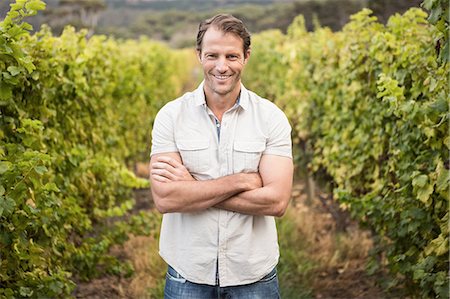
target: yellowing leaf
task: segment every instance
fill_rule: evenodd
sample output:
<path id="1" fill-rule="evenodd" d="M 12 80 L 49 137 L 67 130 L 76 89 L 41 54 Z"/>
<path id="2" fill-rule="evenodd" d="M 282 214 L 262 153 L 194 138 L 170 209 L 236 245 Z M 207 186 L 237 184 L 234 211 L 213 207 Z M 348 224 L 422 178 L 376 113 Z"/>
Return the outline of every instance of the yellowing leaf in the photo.
<path id="1" fill-rule="evenodd" d="M 431 241 L 425 249 L 424 252 L 426 255 L 430 255 L 434 253 L 438 256 L 446 254 L 449 252 L 449 239 L 446 235 L 445 237 L 441 234 L 439 237 Z"/>
<path id="2" fill-rule="evenodd" d="M 421 174 L 423 175 L 419 175 L 412 180 L 412 183 L 413 187 L 417 187 L 421 188 L 425 186 L 427 184 L 428 180 L 428 177 L 429 176 Z"/>
<path id="3" fill-rule="evenodd" d="M 422 188 L 419 188 L 417 191 L 417 198 L 422 202 L 428 206 L 431 202 L 430 201 L 430 196 L 433 192 L 434 188 L 434 186 L 430 184 Z"/>
<path id="4" fill-rule="evenodd" d="M 450 149 L 450 136 L 447 136 L 445 137 L 443 142 L 445 146 L 449 149 Z"/>

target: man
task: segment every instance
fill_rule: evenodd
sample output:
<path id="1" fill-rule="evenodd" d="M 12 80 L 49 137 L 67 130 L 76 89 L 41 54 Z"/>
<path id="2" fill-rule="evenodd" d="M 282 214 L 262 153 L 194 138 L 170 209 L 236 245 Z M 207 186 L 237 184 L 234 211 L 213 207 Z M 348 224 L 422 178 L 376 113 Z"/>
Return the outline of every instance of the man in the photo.
<path id="1" fill-rule="evenodd" d="M 273 104 L 245 88 L 241 83 L 241 74 L 250 57 L 250 35 L 241 20 L 229 15 L 219 15 L 200 23 L 197 39 L 197 53 L 204 72 L 204 80 L 195 91 L 188 93 L 164 106 L 157 115 L 152 132 L 151 179 L 152 192 L 156 208 L 163 214 L 160 241 L 160 255 L 170 265 L 166 276 L 165 298 L 279 298 L 278 281 L 276 274 L 279 253 L 274 216 L 283 216 L 289 201 L 293 175 L 290 133 L 291 129 L 285 114 Z"/>

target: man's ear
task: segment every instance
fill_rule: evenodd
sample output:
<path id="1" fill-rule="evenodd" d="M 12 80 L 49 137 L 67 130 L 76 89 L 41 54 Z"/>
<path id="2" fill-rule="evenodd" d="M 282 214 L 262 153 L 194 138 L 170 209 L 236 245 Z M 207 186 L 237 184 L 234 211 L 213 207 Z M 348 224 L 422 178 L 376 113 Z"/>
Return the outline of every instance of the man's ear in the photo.
<path id="1" fill-rule="evenodd" d="M 245 56 L 244 60 L 244 64 L 246 64 L 248 61 L 250 57 L 251 51 L 250 47 L 246 52 L 244 58 Z"/>
<path id="2" fill-rule="evenodd" d="M 201 55 L 201 51 L 200 50 L 196 50 L 197 54 L 197 57 L 200 63 L 202 62 Z"/>

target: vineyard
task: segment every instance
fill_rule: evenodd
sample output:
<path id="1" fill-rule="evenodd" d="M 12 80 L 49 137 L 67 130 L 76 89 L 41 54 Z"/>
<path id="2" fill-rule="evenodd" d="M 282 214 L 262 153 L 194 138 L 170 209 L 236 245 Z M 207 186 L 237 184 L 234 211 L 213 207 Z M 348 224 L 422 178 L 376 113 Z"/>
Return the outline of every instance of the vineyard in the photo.
<path id="1" fill-rule="evenodd" d="M 126 276 L 134 275 L 132 267 L 109 253 L 111 248 L 128 240 L 129 236 L 155 234 L 160 218 L 151 213 L 130 214 L 134 204 L 132 190 L 148 187 L 148 181 L 136 177 L 132 171 L 136 162 L 148 160 L 151 126 L 156 113 L 164 104 L 192 86 L 196 60 L 191 50 L 173 50 L 162 44 L 143 38 L 136 40 L 121 40 L 95 35 L 87 39 L 86 32 L 67 27 L 59 37 L 54 37 L 46 26 L 33 35 L 24 19 L 46 8 L 41 0 L 17 0 L 0 25 L 0 225 L 0 298 L 64 298 L 71 295 L 76 286 L 75 281 L 86 281 L 104 273 Z M 449 88 L 448 1 L 427 0 L 422 4 L 430 13 L 429 17 L 422 9 L 411 9 L 404 14 L 392 16 L 386 25 L 379 23 L 369 10 L 362 10 L 339 32 L 318 26 L 314 32 L 307 32 L 301 16 L 297 17 L 286 34 L 273 30 L 253 35 L 252 56 L 243 78 L 246 87 L 273 101 L 286 112 L 292 125 L 296 167 L 300 172 L 307 173 L 362 225 L 371 232 L 375 245 L 368 271 L 374 273 L 381 267 L 388 267 L 392 276 L 391 286 L 404 285 L 413 297 L 434 298 L 449 298 L 449 149 Z"/>
<path id="2" fill-rule="evenodd" d="M 249 87 L 277 100 L 278 105 L 287 113 L 294 128 L 294 142 L 298 147 L 299 164 L 307 165 L 319 180 L 325 180 L 335 199 L 357 219 L 375 233 L 378 255 L 384 254 L 389 266 L 399 279 L 424 297 L 448 297 L 449 216 L 448 212 L 449 190 L 449 150 L 450 146 L 448 110 L 449 105 L 448 64 L 440 64 L 433 43 L 441 34 L 435 27 L 428 25 L 425 12 L 413 8 L 401 16 L 392 16 L 386 26 L 377 23 L 367 10 L 352 16 L 352 21 L 340 32 L 334 33 L 323 27 L 312 33 L 306 32 L 301 16 L 292 24 L 287 35 L 276 32 L 268 32 L 255 38 L 253 60 L 245 79 Z M 374 262 L 372 272 L 379 266 Z"/>

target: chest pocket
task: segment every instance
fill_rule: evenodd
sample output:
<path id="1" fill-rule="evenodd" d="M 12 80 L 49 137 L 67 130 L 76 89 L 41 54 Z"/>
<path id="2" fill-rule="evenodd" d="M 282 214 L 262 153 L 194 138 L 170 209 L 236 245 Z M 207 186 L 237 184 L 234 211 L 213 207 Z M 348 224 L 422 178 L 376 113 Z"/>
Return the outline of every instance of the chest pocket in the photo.
<path id="1" fill-rule="evenodd" d="M 209 169 L 211 164 L 210 157 L 211 153 L 209 147 L 209 139 L 183 139 L 181 140 L 177 140 L 176 143 L 183 161 L 183 165 L 187 168 L 189 172 L 194 173 L 198 173 L 203 172 Z"/>
<path id="2" fill-rule="evenodd" d="M 266 149 L 265 141 L 235 141 L 233 145 L 233 169 L 234 173 L 243 172 L 257 172 L 262 153 Z"/>

